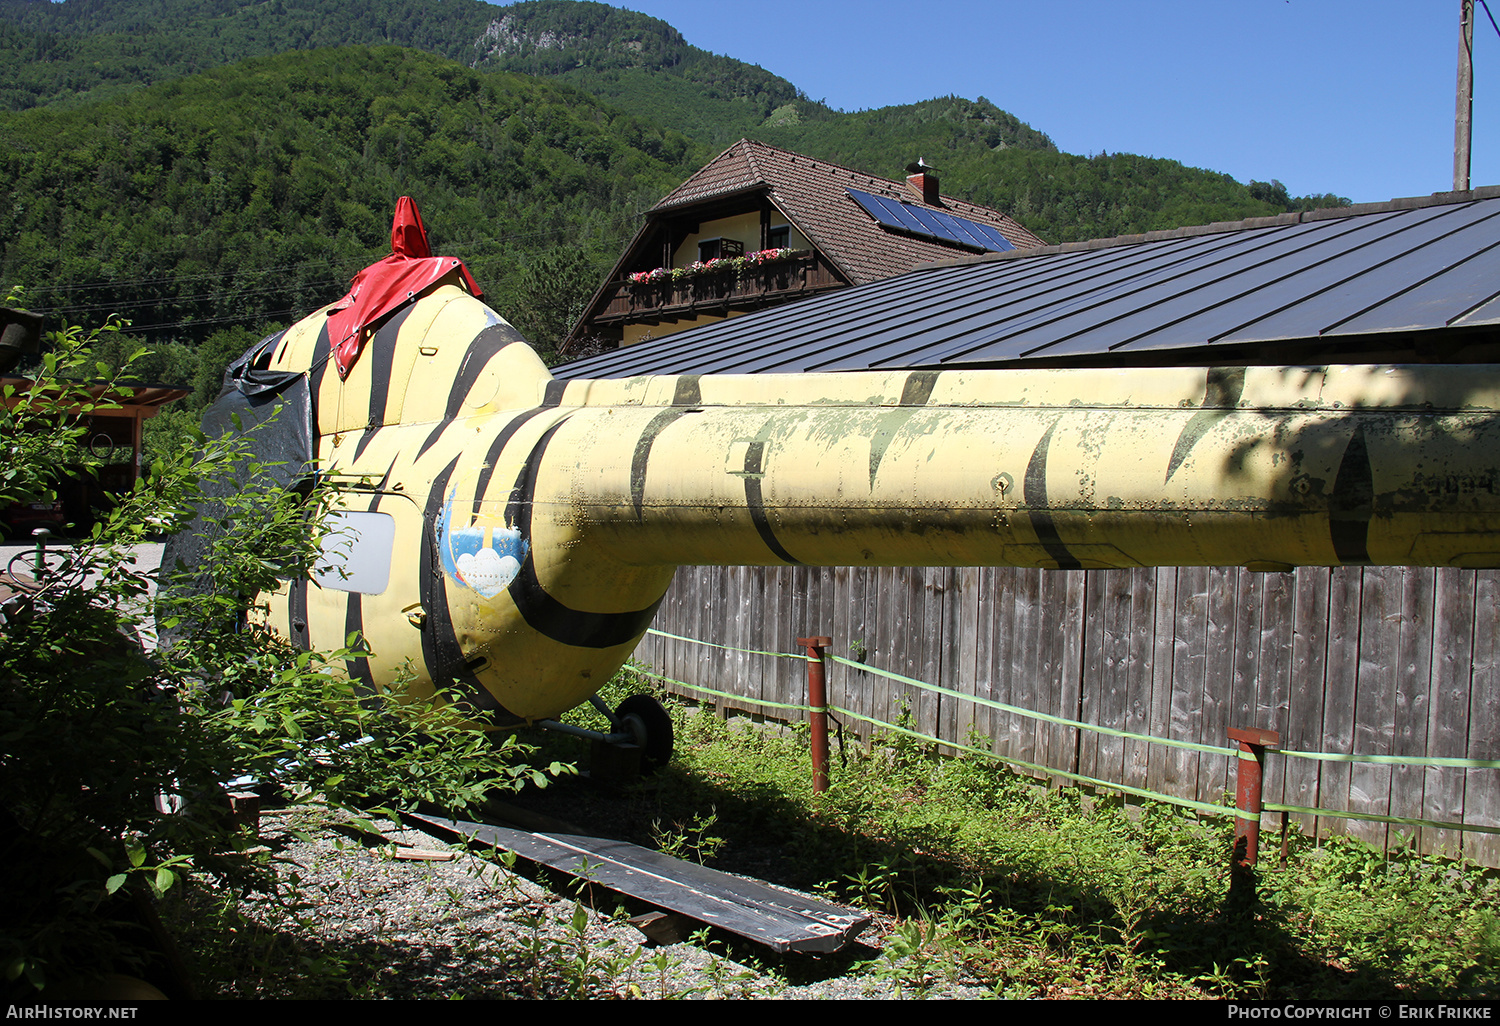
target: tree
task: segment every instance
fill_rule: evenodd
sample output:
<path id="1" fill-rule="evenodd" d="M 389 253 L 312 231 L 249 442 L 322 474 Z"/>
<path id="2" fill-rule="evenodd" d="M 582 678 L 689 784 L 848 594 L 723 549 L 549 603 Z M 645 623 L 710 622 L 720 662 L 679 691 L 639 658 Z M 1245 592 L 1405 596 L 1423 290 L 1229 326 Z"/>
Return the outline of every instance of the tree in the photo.
<path id="1" fill-rule="evenodd" d="M 363 815 L 373 807 L 431 802 L 457 811 L 539 773 L 515 761 L 520 750 L 511 737 L 497 745 L 467 724 L 484 716 L 454 700 L 396 714 L 394 701 L 357 695 L 341 667 L 361 652 L 362 638 L 351 638 L 346 652 L 300 652 L 244 621 L 244 599 L 274 587 L 279 578 L 308 572 L 321 550 L 331 493 L 316 483 L 298 492 L 271 487 L 241 438 L 228 435 L 157 458 L 146 477 L 35 583 L 22 580 L 22 597 L 6 605 L 0 632 L 0 859 L 0 966 L 13 997 L 47 995 L 100 972 L 149 973 L 150 945 L 123 923 L 183 880 L 213 880 L 269 890 L 279 885 L 266 862 L 245 853 L 249 840 L 223 814 L 225 781 L 247 773 L 291 801 L 328 803 Z M 93 401 L 77 380 L 102 370 L 92 350 L 115 326 L 92 333 L 71 327 L 52 335 L 35 384 L 21 392 L 7 386 L 0 440 L 10 456 L 0 474 L 0 502 L 31 498 L 50 487 L 59 467 L 90 464 L 78 416 Z M 173 567 L 157 581 L 131 564 L 133 546 L 151 531 L 201 530 L 198 508 L 213 481 L 228 498 L 211 509 L 207 592 L 172 592 Z M 170 649 L 153 653 L 139 641 L 153 618 L 178 632 Z M 145 601 L 153 582 L 169 597 Z"/>
<path id="2" fill-rule="evenodd" d="M 557 349 L 583 311 L 584 306 L 597 287 L 601 273 L 583 253 L 573 248 L 557 248 L 533 260 L 520 274 L 516 304 L 516 326 L 547 363 L 555 362 Z"/>

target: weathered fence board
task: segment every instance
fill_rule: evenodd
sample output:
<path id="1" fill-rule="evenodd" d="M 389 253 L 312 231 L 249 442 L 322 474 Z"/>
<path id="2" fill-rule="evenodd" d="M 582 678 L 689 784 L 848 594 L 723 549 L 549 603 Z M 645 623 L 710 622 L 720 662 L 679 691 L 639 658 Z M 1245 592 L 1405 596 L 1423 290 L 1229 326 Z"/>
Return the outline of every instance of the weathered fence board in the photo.
<path id="1" fill-rule="evenodd" d="M 793 652 L 797 636 L 831 635 L 830 653 L 966 694 L 1034 711 L 1141 734 L 1227 748 L 1229 726 L 1277 729 L 1286 750 L 1400 757 L 1500 758 L 1500 603 L 1500 572 L 1387 568 L 1304 568 L 1292 573 L 1254 573 L 1238 568 L 1049 571 L 1006 568 L 894 569 L 683 568 L 656 618 L 660 630 L 737 648 Z M 915 730 L 961 745 L 975 732 L 999 757 L 1216 804 L 1234 785 L 1235 759 L 1088 732 L 936 694 L 859 668 L 830 665 L 830 700 L 860 716 L 893 723 L 908 708 Z M 1414 767 L 1271 756 L 1267 759 L 1267 802 L 1415 819 L 1500 825 L 1500 769 Z M 720 650 L 648 634 L 636 657 L 678 680 L 742 696 L 722 704 L 794 719 L 753 700 L 805 704 L 805 663 Z M 1500 866 L 1500 837 L 1304 814 L 1293 818 L 1310 834 L 1350 833 L 1379 844 L 1415 834 L 1419 845 Z M 845 730 L 868 736 L 871 724 L 855 719 Z"/>

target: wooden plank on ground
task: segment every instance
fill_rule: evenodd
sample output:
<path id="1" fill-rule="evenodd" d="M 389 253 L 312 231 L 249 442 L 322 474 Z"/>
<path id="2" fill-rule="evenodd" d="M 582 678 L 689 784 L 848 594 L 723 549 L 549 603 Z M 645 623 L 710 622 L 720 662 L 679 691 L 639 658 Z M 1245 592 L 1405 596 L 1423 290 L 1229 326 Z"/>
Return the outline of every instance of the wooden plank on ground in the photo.
<path id="1" fill-rule="evenodd" d="M 504 826 L 409 814 L 404 818 L 427 832 L 459 837 L 511 850 L 529 860 L 709 924 L 780 951 L 835 952 L 869 924 L 870 916 L 758 881 L 724 873 L 617 840 L 577 834 L 535 833 Z"/>

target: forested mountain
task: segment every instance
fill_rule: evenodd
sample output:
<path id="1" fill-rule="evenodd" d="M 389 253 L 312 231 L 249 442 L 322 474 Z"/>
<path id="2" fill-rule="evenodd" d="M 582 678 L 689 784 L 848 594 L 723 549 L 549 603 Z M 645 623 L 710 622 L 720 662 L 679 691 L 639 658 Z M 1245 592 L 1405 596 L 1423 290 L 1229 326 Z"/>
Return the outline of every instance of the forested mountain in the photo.
<path id="1" fill-rule="evenodd" d="M 890 178 L 919 155 L 942 170 L 946 190 L 970 200 L 1006 209 L 1044 239 L 1062 241 L 1258 215 L 1339 201 L 1332 195 L 1293 200 L 1271 183 L 1240 184 L 1227 176 L 1183 166 L 1175 161 L 1134 156 L 1084 157 L 1059 154 L 1048 138 L 987 100 L 954 98 L 845 114 L 808 100 L 793 84 L 753 65 L 700 50 L 664 21 L 597 3 L 541 0 L 498 7 L 476 0 L 262 0 L 0 0 L 0 105 L 11 109 L 83 102 L 254 55 L 353 43 L 402 45 L 435 53 L 470 67 L 557 77 L 637 117 L 681 132 L 716 150 L 745 135 Z"/>
<path id="2" fill-rule="evenodd" d="M 602 106 L 591 97 L 541 79 L 503 74 L 484 75 L 427 53 L 399 48 L 340 48 L 265 57 L 135 91 L 113 102 L 26 111 L 0 119 L 0 279 L 29 284 L 37 304 L 86 316 L 120 311 L 147 332 L 164 324 L 177 336 L 200 339 L 219 325 L 297 317 L 341 294 L 351 274 L 387 250 L 391 210 L 402 193 L 418 197 L 436 249 L 462 256 L 500 308 L 514 311 L 532 303 L 525 271 L 545 253 L 561 250 L 593 280 L 634 229 L 634 215 L 698 166 L 707 153 L 684 137 Z M 546 278 L 573 273 L 554 258 Z"/>
<path id="3" fill-rule="evenodd" d="M 85 101 L 251 57 L 296 50 L 355 44 L 403 46 L 434 53 L 470 67 L 567 78 L 574 84 L 628 108 L 644 90 L 652 102 L 671 95 L 663 124 L 727 144 L 800 95 L 792 84 L 755 66 L 690 46 L 676 29 L 661 20 L 597 3 L 542 0 L 499 7 L 476 0 L 363 0 L 355 4 L 333 0 L 66 0 L 0 0 L 0 107 L 11 109 Z"/>
<path id="4" fill-rule="evenodd" d="M 986 99 L 938 98 L 910 105 L 844 113 L 810 101 L 792 84 L 758 67 L 692 47 L 666 22 L 596 3 L 538 0 L 501 7 L 469 0 L 0 0 L 0 282 L 29 285 L 33 304 L 79 321 L 123 312 L 162 354 L 146 370 L 175 379 L 194 374 L 197 345 L 226 354 L 245 340 L 223 326 L 281 324 L 340 294 L 351 273 L 385 251 L 391 205 L 402 192 L 417 196 L 437 247 L 466 258 L 495 305 L 545 348 L 556 337 L 637 224 L 635 216 L 731 141 L 745 135 L 890 178 L 918 155 L 940 168 L 946 192 L 1007 211 L 1050 242 L 1268 214 L 1337 197 L 1291 199 L 1277 183 L 1243 183 L 1173 161 L 1122 154 L 1083 157 L 1060 153 L 1045 136 Z"/>

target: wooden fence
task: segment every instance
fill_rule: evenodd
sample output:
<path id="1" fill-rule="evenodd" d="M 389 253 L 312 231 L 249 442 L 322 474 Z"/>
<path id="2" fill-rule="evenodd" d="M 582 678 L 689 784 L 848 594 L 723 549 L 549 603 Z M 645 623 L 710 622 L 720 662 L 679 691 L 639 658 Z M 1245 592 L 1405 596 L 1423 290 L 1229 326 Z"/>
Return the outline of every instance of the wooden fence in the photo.
<path id="1" fill-rule="evenodd" d="M 1261 727 L 1280 731 L 1283 749 L 1295 752 L 1488 760 L 1500 758 L 1500 647 L 1500 572 L 1401 568 L 1303 568 L 1291 573 L 1254 573 L 1236 568 L 1171 568 L 1107 571 L 1049 571 L 1008 568 L 685 568 L 680 569 L 654 624 L 661 631 L 731 647 L 715 648 L 648 634 L 635 657 L 675 681 L 741 696 L 724 704 L 778 716 L 752 701 L 805 704 L 805 663 L 736 650 L 794 651 L 797 636 L 831 635 L 830 654 L 1007 705 L 1143 735 L 1227 747 L 1227 727 Z M 1215 804 L 1234 786 L 1232 758 L 1058 726 L 924 690 L 833 662 L 828 673 L 831 703 L 876 720 L 894 722 L 905 706 L 923 734 L 963 744 L 973 731 L 1001 758 Z M 1443 822 L 1500 826 L 1500 769 L 1329 761 L 1270 754 L 1264 796 L 1267 803 Z M 1308 834 L 1349 833 L 1381 846 L 1415 834 L 1420 846 L 1500 866 L 1500 835 L 1294 814 Z M 856 720 L 844 726 L 865 735 L 870 724 Z"/>

